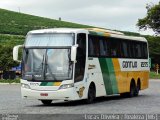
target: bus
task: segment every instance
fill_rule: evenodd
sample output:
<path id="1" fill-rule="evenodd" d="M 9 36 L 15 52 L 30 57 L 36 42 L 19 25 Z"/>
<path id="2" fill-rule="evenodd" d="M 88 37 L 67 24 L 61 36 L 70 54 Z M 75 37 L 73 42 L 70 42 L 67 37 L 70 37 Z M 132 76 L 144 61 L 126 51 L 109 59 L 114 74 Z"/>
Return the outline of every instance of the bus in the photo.
<path id="1" fill-rule="evenodd" d="M 25 41 L 24 45 L 18 45 L 13 48 L 13 60 L 21 62 L 22 69 L 21 88 L 21 92 L 22 98 L 31 99 L 35 99 L 40 100 L 43 104 L 47 105 L 51 104 L 55 100 L 60 100 L 69 101 L 85 99 L 87 103 L 93 103 L 96 97 L 114 95 L 119 94 L 123 96 L 133 97 L 138 95 L 140 90 L 148 89 L 149 83 L 149 59 L 148 44 L 146 39 L 142 37 L 127 36 L 120 32 L 113 31 L 104 29 L 94 28 L 55 28 L 51 29 L 47 29 L 35 30 L 28 32 Z M 21 48 L 23 52 L 21 61 L 18 58 L 19 48 Z"/>

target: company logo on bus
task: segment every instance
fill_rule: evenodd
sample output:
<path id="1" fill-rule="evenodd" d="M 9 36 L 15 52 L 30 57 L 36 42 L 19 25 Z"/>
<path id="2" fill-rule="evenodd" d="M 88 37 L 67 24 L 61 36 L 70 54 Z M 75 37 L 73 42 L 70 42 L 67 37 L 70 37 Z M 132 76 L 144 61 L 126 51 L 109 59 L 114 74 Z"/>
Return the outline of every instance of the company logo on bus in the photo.
<path id="1" fill-rule="evenodd" d="M 40 86 L 40 83 L 31 82 L 30 85 L 33 86 Z"/>
<path id="2" fill-rule="evenodd" d="M 137 61 L 123 61 L 122 63 L 122 67 L 125 68 L 137 68 Z"/>

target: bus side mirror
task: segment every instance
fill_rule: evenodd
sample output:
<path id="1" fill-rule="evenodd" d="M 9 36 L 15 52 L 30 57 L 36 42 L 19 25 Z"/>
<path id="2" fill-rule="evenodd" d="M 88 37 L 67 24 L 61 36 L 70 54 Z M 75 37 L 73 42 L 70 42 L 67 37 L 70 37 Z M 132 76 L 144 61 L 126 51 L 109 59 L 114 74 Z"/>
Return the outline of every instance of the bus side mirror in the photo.
<path id="1" fill-rule="evenodd" d="M 76 61 L 76 57 L 78 44 L 77 44 L 71 47 L 71 61 Z"/>
<path id="2" fill-rule="evenodd" d="M 18 45 L 14 47 L 13 50 L 13 60 L 18 62 L 22 62 L 19 60 L 18 59 L 18 52 L 19 48 L 23 47 L 23 45 Z"/>

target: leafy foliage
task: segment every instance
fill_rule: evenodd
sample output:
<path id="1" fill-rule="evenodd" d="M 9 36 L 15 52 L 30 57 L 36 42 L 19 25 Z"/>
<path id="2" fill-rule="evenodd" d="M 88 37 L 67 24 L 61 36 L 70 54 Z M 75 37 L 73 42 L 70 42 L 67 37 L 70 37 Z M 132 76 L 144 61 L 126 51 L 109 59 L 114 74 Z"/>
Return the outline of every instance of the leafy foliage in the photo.
<path id="1" fill-rule="evenodd" d="M 150 54 L 151 56 L 155 55 L 159 55 L 160 57 L 160 37 L 146 36 L 145 36 L 148 41 L 149 45 Z"/>
<path id="2" fill-rule="evenodd" d="M 14 61 L 13 60 L 12 55 L 13 57 L 12 53 L 12 49 L 13 47 L 9 45 L 0 45 L 0 49 L 1 47 L 0 52 L 0 69 L 3 70 L 9 70 L 10 68 L 18 65 L 19 64 Z"/>
<path id="3" fill-rule="evenodd" d="M 0 34 L 0 70 L 8 70 L 12 67 L 16 66 L 20 63 L 18 63 L 14 61 L 13 60 L 12 55 L 13 57 L 12 53 L 13 47 L 16 45 L 25 43 L 24 42 L 24 36 L 16 35 L 10 35 Z"/>
<path id="4" fill-rule="evenodd" d="M 20 83 L 20 78 L 18 78 L 13 80 L 9 79 L 5 80 L 4 79 L 0 79 L 0 83 L 11 83 L 9 84 L 14 83 Z"/>
<path id="5" fill-rule="evenodd" d="M 141 29 L 147 30 L 145 29 L 150 28 L 157 34 L 159 34 L 160 32 L 160 1 L 159 4 L 155 5 L 151 4 L 149 4 L 146 6 L 147 12 L 147 13 L 146 17 L 143 18 L 138 20 L 137 27 L 138 25 L 140 30 Z"/>

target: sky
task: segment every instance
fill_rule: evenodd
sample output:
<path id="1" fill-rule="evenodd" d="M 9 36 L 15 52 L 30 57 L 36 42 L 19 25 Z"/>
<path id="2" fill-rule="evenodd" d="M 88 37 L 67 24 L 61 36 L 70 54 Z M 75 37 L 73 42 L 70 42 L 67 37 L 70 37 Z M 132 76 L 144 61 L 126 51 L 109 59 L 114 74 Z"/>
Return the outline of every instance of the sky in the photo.
<path id="1" fill-rule="evenodd" d="M 147 34 L 152 35 L 154 34 L 152 30 L 144 31 L 139 31 L 138 27 L 136 27 L 137 22 L 139 18 L 141 18 L 145 17 L 147 12 L 146 8 L 146 4 L 153 3 L 153 4 L 157 4 L 160 0 L 25 0 L 27 1 L 21 0 L 0 0 L 0 8 L 6 9 L 10 10 L 29 14 L 39 16 L 45 17 L 53 19 L 59 19 L 60 16 L 63 21 L 66 21 L 83 24 L 94 26 L 101 27 L 108 29 L 126 31 L 134 32 L 138 32 L 142 34 Z"/>

